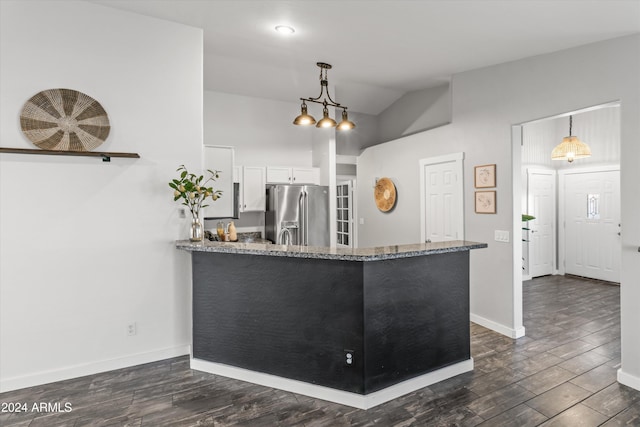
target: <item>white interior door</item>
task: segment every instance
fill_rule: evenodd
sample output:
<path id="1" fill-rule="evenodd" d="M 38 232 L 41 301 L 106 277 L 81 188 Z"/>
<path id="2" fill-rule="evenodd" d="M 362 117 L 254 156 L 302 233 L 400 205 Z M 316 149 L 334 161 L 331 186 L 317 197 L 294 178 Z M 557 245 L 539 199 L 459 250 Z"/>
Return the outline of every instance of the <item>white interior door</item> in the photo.
<path id="1" fill-rule="evenodd" d="M 536 277 L 553 274 L 555 254 L 555 220 L 556 216 L 555 207 L 555 171 L 549 170 L 527 169 L 528 179 L 528 214 L 534 216 L 534 220 L 528 222 L 529 231 L 527 237 L 529 248 L 529 272 L 532 277 Z"/>
<path id="2" fill-rule="evenodd" d="M 463 156 L 461 152 L 455 155 L 420 160 L 422 196 L 421 200 L 422 212 L 422 241 L 433 242 L 457 240 L 464 240 L 463 189 L 462 162 Z"/>
<path id="3" fill-rule="evenodd" d="M 621 255 L 620 226 L 620 174 L 618 170 L 578 173 L 566 173 L 564 180 L 565 244 L 565 273 L 614 282 L 620 282 L 620 261 Z"/>
<path id="4" fill-rule="evenodd" d="M 353 181 L 348 180 L 339 182 L 336 187 L 336 204 L 337 210 L 336 215 L 337 237 L 336 242 L 337 246 L 350 247 L 354 247 L 354 229 L 353 212 L 354 208 L 353 201 Z"/>

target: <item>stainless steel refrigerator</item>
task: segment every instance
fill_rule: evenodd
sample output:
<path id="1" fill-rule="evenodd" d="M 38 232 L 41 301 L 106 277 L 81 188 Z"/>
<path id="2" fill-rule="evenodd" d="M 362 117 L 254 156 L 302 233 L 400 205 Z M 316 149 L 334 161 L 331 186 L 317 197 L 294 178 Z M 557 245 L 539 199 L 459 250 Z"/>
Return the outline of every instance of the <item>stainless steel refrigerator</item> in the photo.
<path id="1" fill-rule="evenodd" d="M 268 185 L 266 189 L 267 196 L 265 220 L 265 238 L 279 244 L 318 246 L 330 246 L 329 225 L 329 190 L 327 186 L 305 185 Z"/>

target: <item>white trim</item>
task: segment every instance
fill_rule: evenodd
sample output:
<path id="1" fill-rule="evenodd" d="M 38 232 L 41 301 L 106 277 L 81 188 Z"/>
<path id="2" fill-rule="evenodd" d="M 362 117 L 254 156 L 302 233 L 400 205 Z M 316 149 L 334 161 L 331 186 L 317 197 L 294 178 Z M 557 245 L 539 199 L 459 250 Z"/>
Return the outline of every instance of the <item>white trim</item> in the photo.
<path id="1" fill-rule="evenodd" d="M 480 324 L 512 338 L 518 338 L 524 335 L 525 329 L 523 323 L 523 290 L 522 283 L 523 279 L 522 264 L 523 255 L 521 238 L 516 244 L 514 238 L 511 243 L 513 255 L 512 262 L 512 317 L 511 321 L 514 328 L 509 328 L 492 321 L 477 316 L 478 320 L 489 322 L 492 326 L 478 322 Z M 521 126 L 515 125 L 511 127 L 512 151 L 512 178 L 511 182 L 512 206 L 512 236 L 522 236 L 522 224 L 521 220 L 522 210 L 522 182 L 521 159 L 523 130 Z"/>
<path id="2" fill-rule="evenodd" d="M 358 156 L 348 155 L 336 155 L 336 163 L 339 164 L 350 164 L 357 165 Z"/>
<path id="3" fill-rule="evenodd" d="M 577 174 L 592 173 L 604 172 L 615 171 L 620 171 L 620 166 L 617 164 L 613 164 L 611 165 L 589 166 L 567 169 L 560 169 L 557 171 L 559 175 Z"/>
<path id="4" fill-rule="evenodd" d="M 624 372 L 621 367 L 617 372 L 617 381 L 622 384 L 640 391 L 640 377 L 638 377 Z"/>
<path id="5" fill-rule="evenodd" d="M 426 242 L 426 233 L 425 224 L 426 220 L 425 179 L 425 167 L 431 165 L 454 162 L 456 163 L 456 169 L 457 177 L 460 187 L 457 203 L 459 204 L 459 210 L 460 214 L 458 220 L 457 229 L 461 230 L 462 236 L 458 236 L 458 240 L 464 240 L 464 171 L 463 167 L 464 155 L 464 151 L 447 155 L 427 158 L 419 160 L 420 188 L 420 242 Z"/>
<path id="6" fill-rule="evenodd" d="M 485 318 L 475 314 L 471 313 L 470 316 L 470 320 L 474 323 L 492 330 L 501 334 L 509 337 L 515 339 L 525 336 L 525 327 L 521 325 L 518 329 L 511 328 L 491 320 Z"/>
<path id="7" fill-rule="evenodd" d="M 65 380 L 138 365 L 190 354 L 190 345 L 185 345 L 155 350 L 148 352 L 134 354 L 118 358 L 102 360 L 47 371 L 43 371 L 17 377 L 7 378 L 0 380 L 0 392 L 4 392 Z"/>
<path id="8" fill-rule="evenodd" d="M 566 262 L 566 236 L 565 229 L 566 227 L 565 196 L 566 175 L 594 173 L 603 172 L 620 171 L 620 166 L 616 164 L 612 165 L 582 167 L 557 170 L 558 178 L 557 200 L 559 201 L 557 210 L 558 214 L 558 274 L 564 275 L 566 271 L 565 260 Z"/>
<path id="9" fill-rule="evenodd" d="M 368 409 L 430 385 L 463 373 L 473 371 L 473 358 L 451 365 L 408 380 L 369 394 L 363 395 L 285 378 L 269 374 L 257 372 L 224 364 L 196 359 L 191 359 L 191 369 L 197 370 L 265 386 L 308 396 L 361 409 Z"/>
<path id="10" fill-rule="evenodd" d="M 529 125 L 550 120 L 588 112 L 597 110 L 605 108 L 620 107 L 621 105 L 620 100 L 616 100 L 584 108 L 550 116 L 541 117 L 530 121 L 525 122 L 521 122 L 520 125 L 525 124 Z"/>

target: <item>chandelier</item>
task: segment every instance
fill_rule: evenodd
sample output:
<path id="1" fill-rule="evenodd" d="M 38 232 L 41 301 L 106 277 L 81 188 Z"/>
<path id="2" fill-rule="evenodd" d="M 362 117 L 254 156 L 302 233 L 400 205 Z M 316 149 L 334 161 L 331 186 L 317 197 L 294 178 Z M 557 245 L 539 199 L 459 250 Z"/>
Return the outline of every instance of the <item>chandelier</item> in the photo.
<path id="1" fill-rule="evenodd" d="M 321 91 L 319 96 L 315 98 L 299 98 L 302 100 L 301 109 L 301 114 L 294 119 L 293 124 L 298 125 L 307 126 L 315 124 L 317 128 L 322 128 L 337 127 L 338 130 L 349 130 L 355 128 L 355 124 L 348 120 L 347 107 L 335 102 L 331 97 L 328 89 L 327 70 L 333 68 L 330 64 L 319 62 L 316 64 L 320 69 L 320 75 Z M 318 103 L 323 105 L 323 118 L 316 123 L 315 118 L 308 114 L 306 102 Z M 333 119 L 329 117 L 328 105 L 338 108 L 342 108 L 342 120 L 339 124 Z M 321 101 L 322 96 L 325 95 L 325 98 Z"/>
<path id="2" fill-rule="evenodd" d="M 569 119 L 569 136 L 563 138 L 562 142 L 553 149 L 551 156 L 552 160 L 567 160 L 570 164 L 575 159 L 591 157 L 591 151 L 588 145 L 581 141 L 576 136 L 572 136 L 572 117 L 570 114 Z"/>

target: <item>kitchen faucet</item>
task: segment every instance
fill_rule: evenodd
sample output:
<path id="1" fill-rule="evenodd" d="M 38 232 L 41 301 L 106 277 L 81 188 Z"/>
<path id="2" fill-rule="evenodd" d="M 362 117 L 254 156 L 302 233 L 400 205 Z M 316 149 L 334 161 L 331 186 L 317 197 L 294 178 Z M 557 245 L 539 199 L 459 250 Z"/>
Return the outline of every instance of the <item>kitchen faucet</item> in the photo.
<path id="1" fill-rule="evenodd" d="M 283 227 L 278 236 L 277 243 L 278 244 L 290 245 L 292 236 L 291 237 L 291 232 L 289 228 Z"/>

